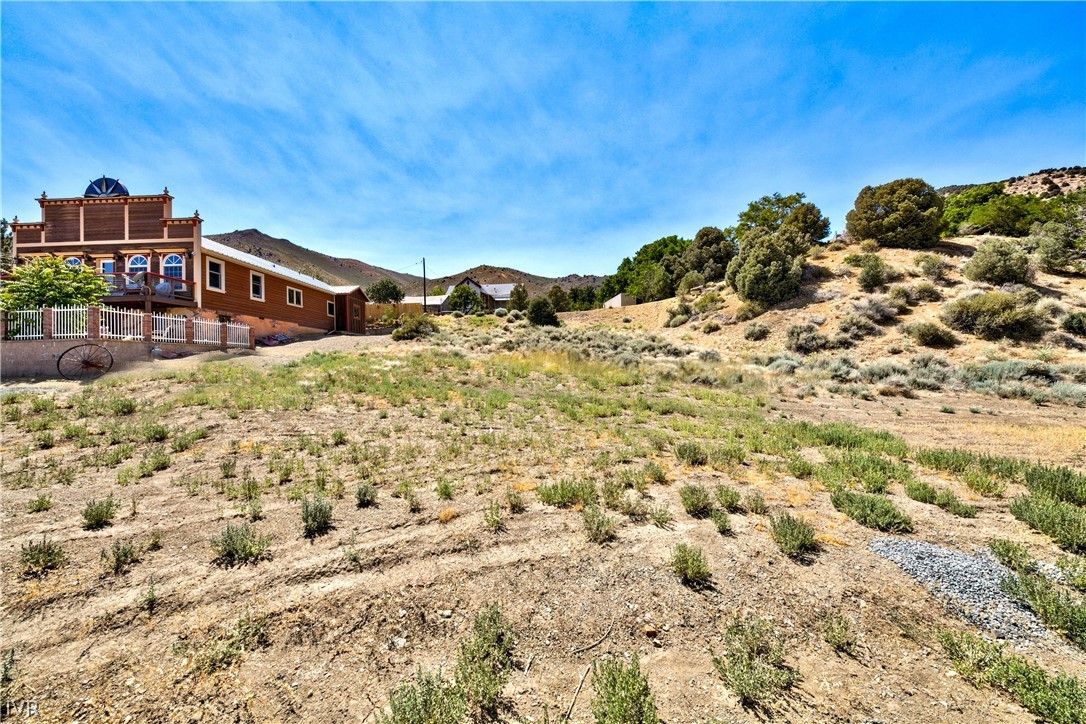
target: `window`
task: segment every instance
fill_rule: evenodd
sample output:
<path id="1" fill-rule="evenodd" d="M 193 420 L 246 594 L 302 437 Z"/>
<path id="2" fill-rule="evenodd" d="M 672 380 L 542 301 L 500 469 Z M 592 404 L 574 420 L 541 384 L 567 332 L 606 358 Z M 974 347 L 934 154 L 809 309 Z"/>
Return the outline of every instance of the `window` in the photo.
<path id="1" fill-rule="evenodd" d="M 127 273 L 139 273 L 149 271 L 149 262 L 147 257 L 142 255 L 134 255 L 136 256 L 129 257 L 127 263 Z"/>
<path id="2" fill-rule="evenodd" d="M 361 307 L 357 304 L 353 304 L 353 316 L 355 320 L 361 319 Z"/>
<path id="3" fill-rule="evenodd" d="M 206 265 L 206 287 L 210 290 L 225 292 L 225 272 L 223 262 L 208 257 Z"/>
<path id="4" fill-rule="evenodd" d="M 184 261 L 182 256 L 178 254 L 169 254 L 162 259 L 161 266 L 161 275 L 175 279 L 184 279 Z M 185 285 L 180 281 L 174 281 L 171 288 L 175 291 L 179 291 L 183 290 Z"/>
<path id="5" fill-rule="evenodd" d="M 100 262 L 100 269 L 101 273 L 106 274 L 113 274 L 115 271 L 115 262 L 112 260 L 104 260 Z"/>
<path id="6" fill-rule="evenodd" d="M 335 305 L 333 301 L 327 301 L 327 315 L 331 317 L 335 317 Z"/>
<path id="7" fill-rule="evenodd" d="M 69 257 L 65 259 L 65 264 L 70 267 L 82 266 L 82 259 L 78 257 Z"/>
<path id="8" fill-rule="evenodd" d="M 259 301 L 264 301 L 264 275 L 257 272 L 250 272 L 250 298 Z"/>
<path id="9" fill-rule="evenodd" d="M 292 306 L 303 307 L 303 300 L 302 291 L 299 289 L 287 287 L 287 304 Z"/>

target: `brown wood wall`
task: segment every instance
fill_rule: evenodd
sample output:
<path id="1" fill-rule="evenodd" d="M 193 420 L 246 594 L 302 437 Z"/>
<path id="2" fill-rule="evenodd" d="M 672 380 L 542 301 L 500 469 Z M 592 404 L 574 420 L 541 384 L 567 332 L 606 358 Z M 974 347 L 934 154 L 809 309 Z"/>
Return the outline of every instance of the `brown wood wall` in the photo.
<path id="1" fill-rule="evenodd" d="M 207 289 L 206 266 L 201 271 L 203 275 L 202 303 L 204 308 L 211 309 L 223 314 L 241 314 L 288 322 L 320 329 L 333 329 L 335 320 L 327 314 L 327 302 L 334 301 L 334 295 L 264 272 L 265 302 L 250 299 L 250 269 L 231 260 L 211 254 L 204 254 L 206 258 L 218 259 L 225 264 L 225 293 Z M 287 305 L 287 286 L 303 290 L 303 308 Z"/>
<path id="2" fill-rule="evenodd" d="M 48 241 L 55 242 L 79 241 L 80 227 L 80 206 L 73 204 L 69 205 L 48 205 L 43 208 L 43 218 L 45 223 L 46 237 Z"/>
<path id="3" fill-rule="evenodd" d="M 130 202 L 129 207 L 129 239 L 163 239 L 163 232 L 161 220 L 165 215 L 165 205 L 160 201 L 148 201 L 146 202 Z"/>
<path id="4" fill-rule="evenodd" d="M 42 234 L 41 230 L 35 229 L 20 229 L 17 234 L 17 240 L 19 245 L 28 244 L 38 244 L 41 242 Z"/>
<path id="5" fill-rule="evenodd" d="M 167 226 L 168 238 L 173 239 L 194 239 L 194 225 L 186 224 L 171 224 Z"/>
<path id="6" fill-rule="evenodd" d="M 120 240 L 124 238 L 124 206 L 120 204 L 93 204 L 84 207 L 84 241 L 95 241 Z"/>

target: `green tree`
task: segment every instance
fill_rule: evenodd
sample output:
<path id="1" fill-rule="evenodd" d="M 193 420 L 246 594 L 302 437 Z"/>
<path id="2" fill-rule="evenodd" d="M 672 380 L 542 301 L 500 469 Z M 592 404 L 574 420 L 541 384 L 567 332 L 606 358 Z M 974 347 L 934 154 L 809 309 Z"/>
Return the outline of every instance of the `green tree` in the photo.
<path id="1" fill-rule="evenodd" d="M 967 220 L 975 208 L 984 204 L 996 197 L 1003 195 L 1003 183 L 992 183 L 975 186 L 950 195 L 946 199 L 944 204 L 943 223 L 945 233 L 952 235 L 958 233 L 960 225 Z"/>
<path id="2" fill-rule="evenodd" d="M 559 326 L 560 323 L 553 307 L 548 299 L 544 297 L 532 298 L 528 305 L 526 315 L 529 322 L 534 325 L 539 326 Z"/>
<path id="3" fill-rule="evenodd" d="M 26 263 L 15 265 L 0 291 L 0 308 L 7 310 L 27 309 L 96 303 L 109 292 L 109 287 L 104 278 L 96 274 L 93 268 L 82 264 L 68 265 L 59 257 L 48 256 L 35 258 Z"/>
<path id="4" fill-rule="evenodd" d="M 390 278 L 383 278 L 369 285 L 365 290 L 367 298 L 372 302 L 380 304 L 393 304 L 401 302 L 405 296 L 405 291 Z"/>
<path id="5" fill-rule="evenodd" d="M 439 284 L 436 284 L 431 287 L 430 294 L 433 296 L 443 296 L 446 290 L 445 287 Z"/>
<path id="6" fill-rule="evenodd" d="M 810 238 L 812 243 L 824 239 L 829 231 L 829 221 L 812 202 L 804 202 L 805 194 L 799 192 L 785 196 L 775 193 L 751 202 L 746 210 L 740 213 L 736 231 L 740 238 L 756 228 L 763 228 L 775 232 L 785 226 L 790 226 Z"/>
<path id="7" fill-rule="evenodd" d="M 582 287 L 574 287 L 569 290 L 570 308 L 575 311 L 582 311 L 592 309 L 597 307 L 597 291 L 595 287 L 591 286 L 584 286 Z"/>
<path id="8" fill-rule="evenodd" d="M 928 248 L 938 243 L 943 211 L 943 200 L 930 184 L 918 178 L 907 178 L 872 187 L 868 185 L 858 193 L 854 208 L 846 215 L 846 226 L 849 236 L 854 240 L 874 239 L 883 247 L 913 248 Z"/>
<path id="9" fill-rule="evenodd" d="M 467 313 L 483 308 L 480 296 L 471 287 L 464 285 L 456 287 L 447 299 L 450 309 Z"/>
<path id="10" fill-rule="evenodd" d="M 7 219 L 0 219 L 0 273 L 5 273 L 10 270 L 13 264 L 13 234 Z"/>
<path id="11" fill-rule="evenodd" d="M 547 297 L 556 312 L 566 312 L 570 310 L 570 299 L 568 293 L 558 285 L 553 285 L 547 293 Z"/>
<path id="12" fill-rule="evenodd" d="M 523 285 L 518 283 L 514 287 L 510 292 L 509 307 L 516 310 L 523 310 L 527 308 L 529 296 L 526 289 Z"/>
<path id="13" fill-rule="evenodd" d="M 743 300 L 769 305 L 775 304 L 793 297 L 798 293 L 802 276 L 803 256 L 795 254 L 792 241 L 763 228 L 754 228 L 743 238 L 739 252 L 729 265 L 724 280 Z"/>
<path id="14" fill-rule="evenodd" d="M 983 205 L 973 209 L 968 218 L 968 223 L 979 231 L 985 231 L 994 234 L 1019 237 L 1027 235 L 1034 223 L 1042 223 L 1059 218 L 1061 210 L 1056 202 L 1044 200 L 1036 196 L 1002 195 L 994 198 Z"/>
<path id="15" fill-rule="evenodd" d="M 694 239 L 681 256 L 681 267 L 688 272 L 697 272 L 703 275 L 706 281 L 716 281 L 723 277 L 728 264 L 735 255 L 737 247 L 735 230 L 730 228 L 725 231 L 715 227 L 704 227 L 697 232 Z"/>
<path id="16" fill-rule="evenodd" d="M 997 285 L 1012 283 L 1025 284 L 1030 278 L 1030 260 L 1020 241 L 1014 241 L 1007 239 L 992 239 L 981 245 L 965 265 L 962 270 L 965 277 L 971 280 Z"/>

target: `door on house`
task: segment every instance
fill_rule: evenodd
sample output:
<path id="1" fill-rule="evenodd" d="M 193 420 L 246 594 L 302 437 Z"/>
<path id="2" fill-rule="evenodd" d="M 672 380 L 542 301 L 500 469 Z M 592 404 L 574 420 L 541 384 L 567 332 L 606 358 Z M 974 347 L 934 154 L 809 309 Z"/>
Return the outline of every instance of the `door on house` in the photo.
<path id="1" fill-rule="evenodd" d="M 360 334 L 364 332 L 364 321 L 362 317 L 362 306 L 358 301 L 351 300 L 351 306 L 352 310 L 351 314 L 350 327 L 351 331 Z"/>

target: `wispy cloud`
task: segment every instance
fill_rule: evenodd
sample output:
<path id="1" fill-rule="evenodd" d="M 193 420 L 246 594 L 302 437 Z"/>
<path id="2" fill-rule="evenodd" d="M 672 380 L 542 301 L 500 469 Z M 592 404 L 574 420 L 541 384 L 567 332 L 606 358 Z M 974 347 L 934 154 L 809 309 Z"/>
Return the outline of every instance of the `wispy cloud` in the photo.
<path id="1" fill-rule="evenodd" d="M 398 269 L 425 254 L 440 274 L 487 261 L 547 274 L 612 271 L 620 258 L 655 237 L 730 223 L 747 201 L 773 191 L 803 190 L 840 225 L 859 187 L 904 175 L 923 175 L 935 184 L 982 180 L 1083 161 L 1086 57 L 1078 32 L 1086 16 L 1081 5 L 400 5 L 312 4 L 7 4 L 2 11 L 2 166 L 4 215 L 33 215 L 33 196 L 79 194 L 87 180 L 104 172 L 121 178 L 136 192 L 171 187 L 180 211 L 199 208 L 209 232 L 254 226 L 323 251 Z"/>

